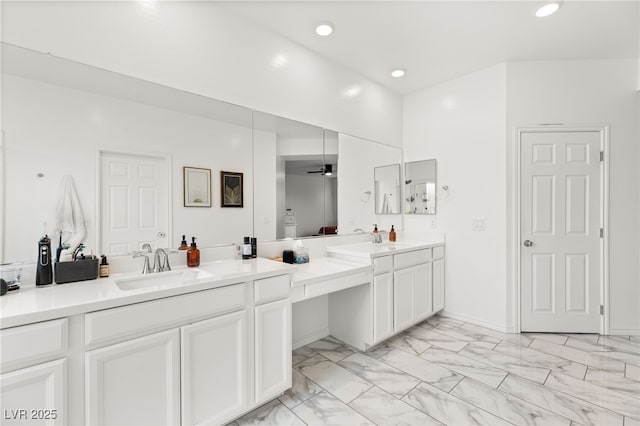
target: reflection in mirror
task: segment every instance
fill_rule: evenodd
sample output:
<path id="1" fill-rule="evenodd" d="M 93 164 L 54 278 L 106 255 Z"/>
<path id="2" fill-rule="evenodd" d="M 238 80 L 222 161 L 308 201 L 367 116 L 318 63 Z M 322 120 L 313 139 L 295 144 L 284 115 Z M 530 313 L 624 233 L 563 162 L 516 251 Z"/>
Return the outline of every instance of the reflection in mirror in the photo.
<path id="1" fill-rule="evenodd" d="M 388 166 L 376 167 L 374 170 L 374 182 L 375 204 L 375 210 L 376 214 L 399 214 L 401 206 L 400 201 L 400 181 L 401 177 L 400 164 L 386 165 Z"/>
<path id="2" fill-rule="evenodd" d="M 337 155 L 328 154 L 325 161 L 324 151 L 325 146 L 323 129 L 318 127 L 265 113 L 254 112 L 254 165 L 257 175 L 255 209 L 256 236 L 263 241 L 319 235 L 326 232 L 325 215 L 330 220 L 335 217 L 336 205 L 335 187 L 336 163 Z"/>
<path id="3" fill-rule="evenodd" d="M 324 179 L 324 228 L 320 230 L 319 235 L 332 235 L 338 233 L 337 224 L 338 226 L 337 216 L 338 204 L 338 178 L 339 174 L 338 165 L 338 132 L 324 129 L 324 164 L 325 168 Z"/>
<path id="4" fill-rule="evenodd" d="M 401 217 L 385 215 L 377 216 L 374 207 L 375 199 L 372 195 L 374 191 L 374 169 L 392 163 L 401 163 L 401 148 L 371 141 L 340 133 L 338 147 L 338 162 L 340 173 L 338 179 L 338 234 L 353 234 L 357 228 L 368 232 L 372 232 L 374 223 L 378 224 L 378 229 L 389 230 L 393 224 L 396 229 L 402 229 Z"/>
<path id="5" fill-rule="evenodd" d="M 4 262 L 32 262 L 36 259 L 38 239 L 47 232 L 56 248 L 61 228 L 64 239 L 72 243 L 81 241 L 96 253 L 125 253 L 139 249 L 146 242 L 154 247 L 178 247 L 182 234 L 198 237 L 199 247 L 236 242 L 253 232 L 253 190 L 251 110 L 186 92 L 9 45 L 2 44 L 2 95 L 5 190 L 5 220 L 2 235 L 4 246 Z M 244 173 L 244 208 L 221 208 L 220 170 Z M 210 187 L 206 187 L 208 174 L 198 175 L 197 185 L 191 187 L 194 207 L 186 207 L 183 170 L 184 166 L 210 170 Z"/>
<path id="6" fill-rule="evenodd" d="M 405 201 L 405 213 L 410 214 L 436 214 L 436 196 L 437 174 L 437 165 L 435 159 L 405 163 L 405 189 L 404 193 Z"/>

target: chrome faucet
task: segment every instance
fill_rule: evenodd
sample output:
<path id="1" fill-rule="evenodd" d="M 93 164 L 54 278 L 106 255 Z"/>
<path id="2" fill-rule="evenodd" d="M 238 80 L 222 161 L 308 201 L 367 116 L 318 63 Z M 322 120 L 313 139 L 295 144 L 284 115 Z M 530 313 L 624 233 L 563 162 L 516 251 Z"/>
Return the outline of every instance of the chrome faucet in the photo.
<path id="1" fill-rule="evenodd" d="M 151 271 L 149 259 L 148 255 L 142 252 L 134 252 L 133 254 L 133 258 L 144 257 L 144 263 L 143 267 L 142 274 L 146 274 L 151 273 Z"/>
<path id="2" fill-rule="evenodd" d="M 154 261 L 153 272 L 157 272 L 170 271 L 171 269 L 169 262 L 168 252 L 161 248 L 155 250 Z M 162 261 L 160 256 L 162 253 Z"/>
<path id="3" fill-rule="evenodd" d="M 375 244 L 379 244 L 383 243 L 384 239 L 383 238 L 383 233 L 386 237 L 387 233 L 388 235 L 387 231 L 383 230 L 379 230 L 377 233 L 373 233 L 373 241 L 371 241 Z"/>
<path id="4" fill-rule="evenodd" d="M 141 251 L 135 252 L 133 254 L 133 258 L 144 257 L 144 261 L 142 274 L 146 274 L 167 271 L 171 271 L 171 267 L 169 263 L 169 253 L 171 253 L 170 249 L 165 250 L 161 248 L 156 249 L 154 256 L 154 261 L 153 268 L 150 267 L 149 255 L 153 252 L 150 243 L 144 243 L 141 248 Z"/>

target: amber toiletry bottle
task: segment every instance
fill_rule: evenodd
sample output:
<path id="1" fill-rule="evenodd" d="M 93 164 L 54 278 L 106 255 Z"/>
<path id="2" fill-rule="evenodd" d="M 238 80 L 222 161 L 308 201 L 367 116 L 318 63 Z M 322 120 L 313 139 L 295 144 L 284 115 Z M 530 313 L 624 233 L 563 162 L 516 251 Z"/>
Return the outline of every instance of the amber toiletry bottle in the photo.
<path id="1" fill-rule="evenodd" d="M 184 235 L 182 235 L 182 239 L 181 244 L 179 247 L 179 250 L 188 250 L 189 248 L 189 247 L 186 240 L 186 236 Z"/>
<path id="2" fill-rule="evenodd" d="M 391 242 L 395 242 L 396 240 L 396 232 L 393 225 L 392 225 L 391 229 L 389 233 L 389 241 Z"/>
<path id="3" fill-rule="evenodd" d="M 197 239 L 194 237 L 192 237 L 192 242 L 190 247 L 187 251 L 187 266 L 191 267 L 195 267 L 199 266 L 200 262 L 200 250 L 198 249 L 195 240 Z"/>
<path id="4" fill-rule="evenodd" d="M 101 255 L 101 262 L 99 266 L 99 276 L 102 277 L 108 277 L 109 275 L 109 264 L 105 255 Z"/>

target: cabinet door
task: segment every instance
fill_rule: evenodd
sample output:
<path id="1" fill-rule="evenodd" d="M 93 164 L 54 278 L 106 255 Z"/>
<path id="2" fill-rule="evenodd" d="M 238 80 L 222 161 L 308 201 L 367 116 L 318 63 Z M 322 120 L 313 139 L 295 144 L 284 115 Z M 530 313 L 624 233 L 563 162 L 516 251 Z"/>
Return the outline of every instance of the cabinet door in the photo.
<path id="1" fill-rule="evenodd" d="M 393 326 L 394 322 L 393 313 L 393 276 L 390 272 L 385 274 L 374 276 L 373 289 L 373 342 L 376 343 L 385 339 L 394 333 Z"/>
<path id="2" fill-rule="evenodd" d="M 65 379 L 66 360 L 62 359 L 0 375 L 0 399 L 2 403 L 2 425 L 26 425 L 65 425 L 66 394 Z"/>
<path id="3" fill-rule="evenodd" d="M 445 276 L 444 263 L 444 259 L 441 259 L 433 261 L 433 312 L 437 312 L 443 309 L 445 303 L 444 299 L 445 295 L 444 292 Z"/>
<path id="4" fill-rule="evenodd" d="M 247 383 L 248 350 L 247 345 L 247 310 L 237 312 L 198 322 L 181 328 L 182 382 L 182 425 L 206 424 L 223 424 L 240 414 L 248 408 Z"/>
<path id="5" fill-rule="evenodd" d="M 428 317 L 432 312 L 432 265 L 430 261 L 429 263 L 418 265 L 413 268 L 414 272 L 414 308 L 415 320 L 418 321 Z"/>
<path id="6" fill-rule="evenodd" d="M 256 406 L 274 397 L 291 387 L 292 374 L 291 345 L 292 341 L 291 332 L 291 304 L 288 298 L 255 307 L 255 394 Z"/>
<path id="7" fill-rule="evenodd" d="M 412 325 L 414 317 L 414 305 L 413 301 L 414 295 L 414 268 L 408 268 L 394 272 L 394 331 L 398 332 Z"/>
<path id="8" fill-rule="evenodd" d="M 179 335 L 177 329 L 139 338 L 88 352 L 85 356 L 86 404 L 86 423 L 93 425 L 174 425 L 180 422 L 179 410 L 180 396 L 179 376 L 180 372 Z"/>

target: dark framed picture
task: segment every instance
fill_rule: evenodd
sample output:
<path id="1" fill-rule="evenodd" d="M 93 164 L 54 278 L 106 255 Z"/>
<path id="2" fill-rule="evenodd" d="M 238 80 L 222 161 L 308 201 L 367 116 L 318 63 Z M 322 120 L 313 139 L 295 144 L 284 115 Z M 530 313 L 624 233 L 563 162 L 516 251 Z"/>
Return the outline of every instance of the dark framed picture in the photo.
<path id="1" fill-rule="evenodd" d="M 239 172 L 220 171 L 221 181 L 221 207 L 230 207 L 243 208 L 243 173 Z"/>
<path id="2" fill-rule="evenodd" d="M 183 169 L 184 193 L 184 207 L 211 207 L 211 169 L 188 167 L 184 166 Z"/>

